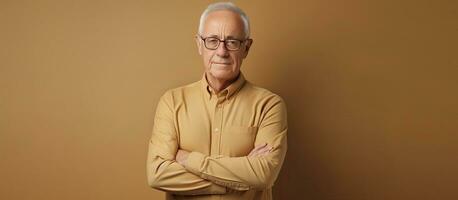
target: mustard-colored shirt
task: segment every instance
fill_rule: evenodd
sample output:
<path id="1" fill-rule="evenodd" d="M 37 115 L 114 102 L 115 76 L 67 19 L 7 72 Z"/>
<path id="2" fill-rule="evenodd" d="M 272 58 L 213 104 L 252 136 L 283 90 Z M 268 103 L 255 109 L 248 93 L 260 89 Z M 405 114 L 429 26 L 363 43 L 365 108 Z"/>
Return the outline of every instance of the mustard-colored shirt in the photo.
<path id="1" fill-rule="evenodd" d="M 272 188 L 283 163 L 287 148 L 287 117 L 285 104 L 281 97 L 265 89 L 255 86 L 246 80 L 241 72 L 236 81 L 216 95 L 207 82 L 205 73 L 201 80 L 188 85 L 167 91 L 161 98 L 157 106 L 151 138 L 149 144 L 147 163 L 148 184 L 152 187 L 166 192 L 167 199 L 232 200 L 259 200 L 272 199 Z M 256 146 L 266 143 L 274 148 L 267 155 L 255 157 L 247 157 L 251 150 Z M 178 148 L 191 152 L 183 166 L 174 159 Z"/>

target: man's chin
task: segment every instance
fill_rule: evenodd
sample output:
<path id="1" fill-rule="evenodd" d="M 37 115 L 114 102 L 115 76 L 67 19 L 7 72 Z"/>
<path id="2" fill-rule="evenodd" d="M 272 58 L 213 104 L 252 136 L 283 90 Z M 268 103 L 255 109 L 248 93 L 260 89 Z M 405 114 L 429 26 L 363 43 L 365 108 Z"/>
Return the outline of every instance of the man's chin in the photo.
<path id="1" fill-rule="evenodd" d="M 232 79 L 235 75 L 235 73 L 230 70 L 214 70 L 210 73 L 214 78 L 222 80 L 227 80 Z"/>
<path id="2" fill-rule="evenodd" d="M 217 71 L 221 70 L 224 71 L 228 70 L 232 70 L 233 66 L 230 64 L 224 64 L 212 63 L 211 66 L 212 70 L 219 70 Z"/>

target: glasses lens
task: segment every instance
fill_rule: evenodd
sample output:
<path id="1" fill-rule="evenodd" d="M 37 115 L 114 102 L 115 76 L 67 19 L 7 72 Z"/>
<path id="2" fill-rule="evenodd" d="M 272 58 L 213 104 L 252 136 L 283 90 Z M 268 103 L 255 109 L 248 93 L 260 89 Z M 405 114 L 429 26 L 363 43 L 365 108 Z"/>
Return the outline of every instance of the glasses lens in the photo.
<path id="1" fill-rule="evenodd" d="M 229 50 L 238 50 L 241 44 L 241 42 L 237 40 L 226 40 L 226 48 Z"/>
<path id="2" fill-rule="evenodd" d="M 219 40 L 216 38 L 208 37 L 210 38 L 206 38 L 205 41 L 205 46 L 210 49 L 215 49 L 217 48 L 219 44 Z"/>

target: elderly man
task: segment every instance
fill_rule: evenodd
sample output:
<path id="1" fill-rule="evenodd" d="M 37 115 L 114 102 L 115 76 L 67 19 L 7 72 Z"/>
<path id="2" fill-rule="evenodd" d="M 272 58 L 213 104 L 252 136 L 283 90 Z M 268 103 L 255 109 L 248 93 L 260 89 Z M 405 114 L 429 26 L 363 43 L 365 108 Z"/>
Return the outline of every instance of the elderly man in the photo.
<path id="1" fill-rule="evenodd" d="M 243 59 L 247 57 L 252 41 L 249 36 L 250 30 L 248 18 L 242 10 L 231 3 L 216 3 L 211 5 L 202 13 L 196 39 L 198 51 L 203 58 L 205 69 L 201 80 L 188 85 L 167 91 L 161 98 L 157 106 L 152 135 L 149 145 L 147 164 L 148 183 L 152 187 L 166 192 L 167 199 L 235 199 L 239 200 L 272 199 L 272 188 L 282 165 L 287 149 L 287 131 L 286 108 L 284 101 L 277 95 L 246 81 L 240 69 Z"/>

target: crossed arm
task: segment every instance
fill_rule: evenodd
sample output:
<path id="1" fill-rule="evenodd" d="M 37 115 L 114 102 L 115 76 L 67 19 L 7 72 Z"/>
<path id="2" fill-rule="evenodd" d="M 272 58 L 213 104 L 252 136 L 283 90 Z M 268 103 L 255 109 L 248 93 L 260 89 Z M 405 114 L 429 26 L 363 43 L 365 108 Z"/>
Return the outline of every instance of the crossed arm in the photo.
<path id="1" fill-rule="evenodd" d="M 281 167 L 286 151 L 286 134 L 287 130 L 286 119 L 286 109 L 284 104 L 280 99 L 271 103 L 259 127 L 255 143 L 255 148 L 251 151 L 249 155 L 241 157 L 228 157 L 222 156 L 214 157 L 205 155 L 199 152 L 188 152 L 179 148 L 173 119 L 173 115 L 174 108 L 170 97 L 166 94 L 161 99 L 157 107 L 152 136 L 149 145 L 147 164 L 147 170 L 148 182 L 151 187 L 174 194 L 187 195 L 224 194 L 230 190 L 244 191 L 253 189 L 258 190 L 262 190 L 271 187 L 277 176 Z"/>

